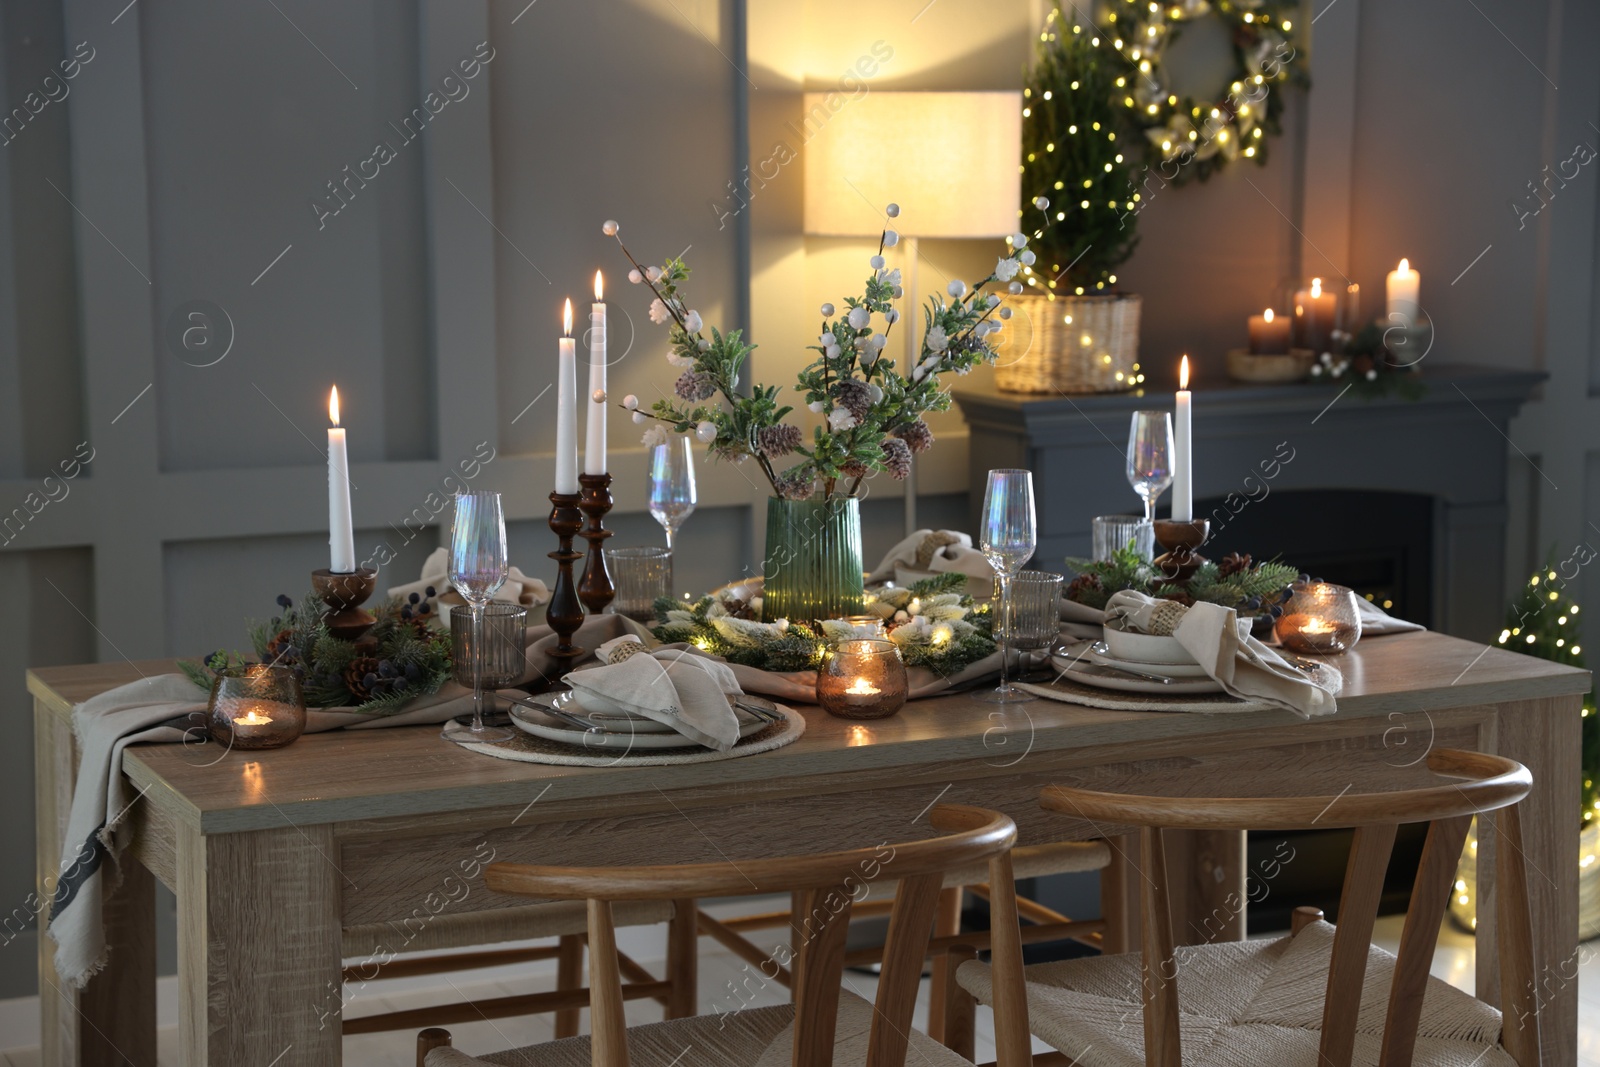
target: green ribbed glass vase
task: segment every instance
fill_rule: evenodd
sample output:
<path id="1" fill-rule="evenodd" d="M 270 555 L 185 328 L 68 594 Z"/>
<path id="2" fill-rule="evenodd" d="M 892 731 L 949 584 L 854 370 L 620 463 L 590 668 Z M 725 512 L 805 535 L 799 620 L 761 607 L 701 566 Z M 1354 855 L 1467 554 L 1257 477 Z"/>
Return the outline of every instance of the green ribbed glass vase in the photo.
<path id="1" fill-rule="evenodd" d="M 859 500 L 851 496 L 809 500 L 791 500 L 773 497 L 768 504 L 766 546 L 764 562 L 763 619 L 770 622 L 782 618 L 798 623 L 859 614 L 865 609 Z"/>

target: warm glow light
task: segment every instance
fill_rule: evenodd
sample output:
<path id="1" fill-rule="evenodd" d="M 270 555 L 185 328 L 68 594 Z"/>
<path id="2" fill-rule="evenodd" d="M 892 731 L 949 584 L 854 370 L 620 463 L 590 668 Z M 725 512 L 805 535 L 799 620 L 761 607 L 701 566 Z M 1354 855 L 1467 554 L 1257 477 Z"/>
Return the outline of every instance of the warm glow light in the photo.
<path id="1" fill-rule="evenodd" d="M 594 295 L 597 302 L 603 300 L 603 277 L 602 272 L 597 270 L 595 277 L 594 288 Z"/>
<path id="2" fill-rule="evenodd" d="M 879 696 L 880 690 L 874 686 L 864 677 L 857 677 L 845 691 L 847 695 L 862 696 Z"/>
<path id="3" fill-rule="evenodd" d="M 573 317 L 571 301 L 569 297 L 564 303 L 563 322 L 564 334 L 571 337 L 572 329 L 572 321 Z"/>
<path id="4" fill-rule="evenodd" d="M 1409 271 L 1409 263 L 1407 258 L 1402 258 L 1399 262 L 1398 269 L 1398 273 L 1404 274 Z"/>
<path id="5" fill-rule="evenodd" d="M 1189 368 L 1189 362 L 1186 353 L 1182 358 L 1180 366 L 1180 379 L 1179 386 L 1180 390 L 1186 390 L 1188 387 L 1190 373 Z"/>
<path id="6" fill-rule="evenodd" d="M 1310 294 L 1312 298 L 1319 298 L 1322 294 L 1322 284 L 1320 278 L 1313 278 L 1311 286 Z"/>
<path id="7" fill-rule="evenodd" d="M 336 385 L 331 389 L 328 407 L 330 421 L 332 425 L 337 426 L 340 422 L 340 413 L 338 392 Z"/>
<path id="8" fill-rule="evenodd" d="M 251 726 L 270 725 L 273 721 L 271 717 L 262 713 L 256 708 L 252 708 L 243 716 L 234 717 L 233 722 L 238 725 Z"/>
<path id="9" fill-rule="evenodd" d="M 1264 310 L 1264 321 L 1270 323 L 1274 321 L 1275 315 L 1273 309 L 1269 308 Z"/>

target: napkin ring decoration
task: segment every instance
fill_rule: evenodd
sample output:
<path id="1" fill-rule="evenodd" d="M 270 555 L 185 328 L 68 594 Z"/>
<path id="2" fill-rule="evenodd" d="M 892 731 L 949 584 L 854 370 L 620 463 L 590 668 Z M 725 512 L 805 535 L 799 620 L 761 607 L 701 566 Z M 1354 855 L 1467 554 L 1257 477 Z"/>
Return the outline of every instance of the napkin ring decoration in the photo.
<path id="1" fill-rule="evenodd" d="M 1157 603 L 1151 612 L 1149 624 L 1149 632 L 1154 635 L 1166 636 L 1172 634 L 1181 622 L 1187 611 L 1187 606 L 1175 601 L 1167 600 Z"/>
<path id="2" fill-rule="evenodd" d="M 607 654 L 606 661 L 608 665 L 621 663 L 635 655 L 646 651 L 644 644 L 636 639 L 619 641 Z"/>
<path id="3" fill-rule="evenodd" d="M 915 558 L 915 568 L 924 572 L 930 569 L 934 558 L 941 550 L 950 545 L 959 543 L 960 538 L 949 531 L 934 531 L 927 535 L 918 547 Z"/>

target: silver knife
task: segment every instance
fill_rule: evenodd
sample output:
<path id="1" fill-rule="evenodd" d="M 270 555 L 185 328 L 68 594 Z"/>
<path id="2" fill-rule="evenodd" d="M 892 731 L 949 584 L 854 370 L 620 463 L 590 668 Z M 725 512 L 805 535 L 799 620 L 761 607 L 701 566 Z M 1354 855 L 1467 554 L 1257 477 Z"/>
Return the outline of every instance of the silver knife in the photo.
<path id="1" fill-rule="evenodd" d="M 1075 665 L 1072 669 L 1076 672 L 1116 677 L 1120 677 L 1169 685 L 1173 683 L 1173 679 L 1163 676 L 1143 673 L 1103 664 L 1090 662 Z"/>

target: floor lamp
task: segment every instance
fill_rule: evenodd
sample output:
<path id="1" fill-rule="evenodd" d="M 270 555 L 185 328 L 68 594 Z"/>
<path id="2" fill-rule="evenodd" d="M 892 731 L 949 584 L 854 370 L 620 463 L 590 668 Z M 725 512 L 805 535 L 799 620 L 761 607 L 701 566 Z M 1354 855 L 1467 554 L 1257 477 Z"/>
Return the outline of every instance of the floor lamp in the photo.
<path id="1" fill-rule="evenodd" d="M 919 238 L 997 238 L 1016 231 L 1021 194 L 1019 170 L 1021 95 L 1014 92 L 865 92 L 856 98 L 834 91 L 804 93 L 804 231 L 807 236 L 876 238 L 886 224 L 901 233 L 904 342 L 908 375 L 920 353 L 921 306 Z M 917 530 L 915 464 L 905 483 L 905 533 Z M 889 221 L 884 211 L 890 202 L 900 205 L 900 218 Z"/>

